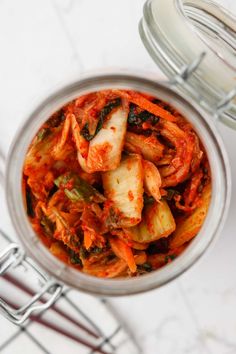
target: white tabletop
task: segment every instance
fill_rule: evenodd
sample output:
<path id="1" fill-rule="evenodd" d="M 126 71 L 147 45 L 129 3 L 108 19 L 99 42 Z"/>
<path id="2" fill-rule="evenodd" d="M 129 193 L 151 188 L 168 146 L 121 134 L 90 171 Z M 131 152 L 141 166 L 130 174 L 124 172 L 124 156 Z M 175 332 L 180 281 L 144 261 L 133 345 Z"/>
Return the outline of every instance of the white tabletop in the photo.
<path id="1" fill-rule="evenodd" d="M 142 13 L 143 0 L 21 0 L 1 0 L 0 5 L 0 42 L 1 46 L 0 65 L 0 148 L 6 152 L 20 123 L 35 101 L 58 83 L 70 77 L 76 79 L 82 72 L 103 67 L 123 67 L 140 70 L 147 70 L 157 72 L 157 68 L 145 50 L 138 34 L 137 25 Z M 236 145 L 235 132 L 220 125 L 219 130 L 224 140 L 231 164 L 233 187 L 231 206 L 228 218 L 220 237 L 214 248 L 194 267 L 174 282 L 160 289 L 141 295 L 124 298 L 113 299 L 112 301 L 140 340 L 145 354 L 236 354 L 236 245 L 235 221 L 236 199 L 236 162 L 235 157 Z M 1 223 L 7 232 L 13 232 L 5 207 L 1 201 Z M 222 0 L 221 3 L 236 12 L 236 0 Z M 56 353 L 74 353 L 67 341 L 64 349 L 60 341 L 60 350 Z M 22 347 L 14 350 L 11 354 L 22 353 Z M 34 353 L 28 349 L 23 353 L 30 354 Z"/>

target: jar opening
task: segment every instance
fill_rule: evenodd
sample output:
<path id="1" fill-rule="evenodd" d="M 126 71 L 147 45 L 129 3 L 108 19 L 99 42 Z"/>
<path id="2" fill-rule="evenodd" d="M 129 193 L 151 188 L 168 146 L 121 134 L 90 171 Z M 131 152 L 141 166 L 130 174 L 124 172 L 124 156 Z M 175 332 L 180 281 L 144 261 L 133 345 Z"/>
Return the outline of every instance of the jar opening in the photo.
<path id="1" fill-rule="evenodd" d="M 229 14 L 225 15 L 225 10 L 221 8 L 217 7 L 213 3 L 207 4 L 201 1 L 183 1 L 183 7 L 184 13 L 186 17 L 193 26 L 194 31 L 209 48 L 220 58 L 229 66 L 236 71 L 236 63 L 235 59 L 236 51 L 236 41 L 235 37 L 236 25 L 236 19 Z"/>
<path id="2" fill-rule="evenodd" d="M 226 124 L 232 127 L 236 127 L 236 105 L 235 70 L 236 66 L 235 57 L 236 50 L 235 31 L 235 18 L 225 10 L 214 3 L 210 1 L 200 0 L 170 0 L 167 5 L 164 0 L 148 0 L 144 6 L 144 14 L 139 27 L 141 38 L 147 50 L 158 66 L 168 78 L 178 92 L 186 94 L 192 98 L 213 116 L 218 116 Z"/>
<path id="3" fill-rule="evenodd" d="M 81 290 L 102 295 L 128 295 L 156 288 L 170 281 L 182 273 L 198 260 L 211 243 L 222 226 L 228 209 L 230 186 L 227 157 L 225 156 L 224 149 L 215 129 L 209 126 L 203 114 L 198 111 L 182 96 L 182 97 L 165 85 L 155 82 L 150 79 L 124 74 L 115 74 L 111 75 L 101 75 L 85 77 L 76 82 L 66 86 L 55 92 L 45 100 L 32 112 L 19 131 L 12 145 L 9 155 L 6 176 L 6 192 L 9 211 L 18 236 L 29 254 L 50 274 L 64 282 Z M 218 171 L 214 175 L 213 182 L 214 186 L 211 206 L 204 224 L 197 237 L 189 247 L 188 251 L 174 261 L 161 269 L 140 278 L 134 278 L 122 280 L 110 280 L 95 278 L 77 271 L 70 267 L 66 267 L 53 256 L 48 251 L 38 240 L 30 225 L 25 212 L 22 195 L 22 187 L 18 172 L 22 170 L 24 158 L 30 142 L 40 126 L 48 117 L 52 113 L 69 101 L 80 95 L 96 90 L 111 88 L 135 89 L 159 97 L 164 101 L 168 102 L 185 115 L 193 124 L 200 136 L 206 143 L 206 149 L 211 162 L 211 171 Z"/>

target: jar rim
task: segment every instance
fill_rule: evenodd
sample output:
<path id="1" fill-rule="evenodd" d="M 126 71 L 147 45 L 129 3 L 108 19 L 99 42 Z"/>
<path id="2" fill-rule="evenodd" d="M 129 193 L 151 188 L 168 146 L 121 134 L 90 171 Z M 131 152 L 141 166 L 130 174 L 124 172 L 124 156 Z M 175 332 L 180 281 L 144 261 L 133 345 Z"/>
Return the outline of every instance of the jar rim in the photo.
<path id="1" fill-rule="evenodd" d="M 64 283 L 86 292 L 102 295 L 114 296 L 135 294 L 159 287 L 180 275 L 198 260 L 216 237 L 222 227 L 228 210 L 231 186 L 228 159 L 222 142 L 215 128 L 209 125 L 204 113 L 196 107 L 194 102 L 188 102 L 185 97 L 181 96 L 164 83 L 156 82 L 150 78 L 123 73 L 105 74 L 101 73 L 97 75 L 88 75 L 55 91 L 38 105 L 35 109 L 27 118 L 19 130 L 13 142 L 9 153 L 6 171 L 6 194 L 9 213 L 17 234 L 28 254 L 44 269 L 52 276 Z M 183 253 L 172 262 L 166 266 L 141 277 L 125 279 L 108 279 L 98 278 L 85 274 L 66 265 L 56 258 L 43 244 L 33 230 L 24 209 L 21 188 L 21 177 L 25 154 L 31 141 L 38 129 L 49 116 L 66 103 L 83 94 L 94 91 L 109 88 L 131 89 L 146 92 L 166 101 L 177 108 L 194 126 L 201 139 L 204 138 L 212 171 L 216 170 L 213 179 L 212 199 L 206 219 L 199 233 Z"/>

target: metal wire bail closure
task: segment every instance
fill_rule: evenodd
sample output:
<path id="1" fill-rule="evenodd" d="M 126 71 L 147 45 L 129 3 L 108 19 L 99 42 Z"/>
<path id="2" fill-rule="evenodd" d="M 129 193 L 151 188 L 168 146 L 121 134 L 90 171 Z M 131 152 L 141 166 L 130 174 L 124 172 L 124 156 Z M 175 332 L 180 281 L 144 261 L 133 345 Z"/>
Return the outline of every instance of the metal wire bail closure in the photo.
<path id="1" fill-rule="evenodd" d="M 171 85 L 182 84 L 184 84 L 189 78 L 193 73 L 199 66 L 204 58 L 206 54 L 206 52 L 202 52 L 199 56 L 194 59 L 191 63 L 187 65 L 183 65 L 183 66 L 180 70 L 180 71 L 170 82 Z"/>
<path id="2" fill-rule="evenodd" d="M 34 311 L 35 312 L 39 313 L 48 309 L 59 297 L 62 291 L 63 287 L 59 283 L 52 279 L 44 275 L 44 283 L 41 287 L 41 290 L 37 293 L 25 304 L 18 309 L 14 308 L 0 298 L 0 312 L 10 321 L 15 324 L 19 325 L 26 321 Z M 34 264 L 26 256 L 24 252 L 19 245 L 12 243 L 4 249 L 0 254 L 0 276 L 4 275 L 5 272 L 11 268 L 14 268 L 23 265 L 32 269 L 42 278 L 42 272 L 40 268 Z M 51 294 L 48 300 L 42 304 L 38 304 L 38 301 L 47 293 Z"/>
<path id="3" fill-rule="evenodd" d="M 10 267 L 15 266 L 16 266 L 21 263 L 25 256 L 25 255 L 23 251 L 17 244 L 13 243 L 6 247 L 0 254 L 0 275 L 4 274 Z"/>
<path id="4" fill-rule="evenodd" d="M 15 324 L 19 325 L 26 321 L 34 311 L 35 312 L 39 313 L 48 309 L 59 297 L 62 291 L 63 287 L 58 283 L 54 280 L 44 275 L 44 279 L 45 283 L 42 285 L 41 290 L 37 293 L 24 305 L 17 309 L 11 306 L 0 298 L 0 312 L 10 321 Z M 3 250 L 0 254 L 0 276 L 4 275 L 4 273 L 12 267 L 16 267 L 20 265 L 26 266 L 32 269 L 42 278 L 42 272 L 40 268 L 34 264 L 32 264 L 32 261 L 27 258 L 24 252 L 21 247 L 14 243 L 12 243 Z M 38 304 L 38 301 L 47 293 L 51 294 L 49 298 L 44 304 Z"/>

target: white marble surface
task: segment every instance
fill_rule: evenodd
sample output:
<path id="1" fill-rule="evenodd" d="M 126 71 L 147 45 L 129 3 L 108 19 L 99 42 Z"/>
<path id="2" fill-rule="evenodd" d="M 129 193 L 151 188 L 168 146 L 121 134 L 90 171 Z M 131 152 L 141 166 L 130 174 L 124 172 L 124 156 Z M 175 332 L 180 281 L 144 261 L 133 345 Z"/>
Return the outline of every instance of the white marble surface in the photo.
<path id="1" fill-rule="evenodd" d="M 143 0 L 0 0 L 0 42 L 1 46 L 0 65 L 0 147 L 7 153 L 11 141 L 20 123 L 35 101 L 59 82 L 71 77 L 77 78 L 83 71 L 105 67 L 125 67 L 135 69 L 158 71 L 146 52 L 138 35 L 137 25 L 142 13 Z M 177 280 L 161 289 L 145 294 L 126 298 L 112 299 L 113 303 L 134 330 L 141 344 L 145 354 L 236 354 L 236 245 L 235 221 L 236 199 L 236 163 L 235 158 L 236 144 L 235 133 L 228 128 L 219 125 L 231 162 L 233 182 L 232 202 L 228 218 L 220 237 L 214 248 L 192 269 Z M 13 233 L 5 207 L 1 201 L 0 224 L 4 226 L 6 231 Z M 57 353 L 75 353 L 74 347 L 67 341 L 61 341 Z M 221 3 L 236 13 L 236 0 L 222 0 Z M 22 353 L 23 345 L 13 350 L 11 354 Z M 37 352 L 27 346 L 24 353 L 31 354 Z M 0 319 L 0 328 L 3 324 Z"/>

